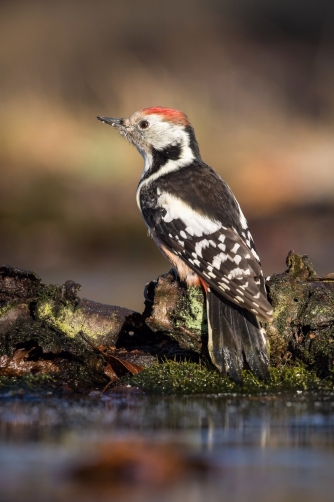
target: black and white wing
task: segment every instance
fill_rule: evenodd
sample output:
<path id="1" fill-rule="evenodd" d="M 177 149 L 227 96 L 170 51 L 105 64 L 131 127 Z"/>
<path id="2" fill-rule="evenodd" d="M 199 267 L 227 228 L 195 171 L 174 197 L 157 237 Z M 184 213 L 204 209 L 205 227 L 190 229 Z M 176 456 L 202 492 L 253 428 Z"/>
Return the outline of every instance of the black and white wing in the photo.
<path id="1" fill-rule="evenodd" d="M 238 218 L 239 234 L 235 227 L 229 227 L 221 220 L 201 211 L 204 204 L 200 198 L 196 204 L 193 197 L 191 206 L 188 202 L 169 192 L 159 190 L 154 208 L 143 208 L 143 215 L 149 227 L 157 239 L 182 259 L 209 285 L 228 299 L 241 307 L 245 308 L 267 321 L 272 320 L 272 308 L 267 299 L 261 265 L 244 217 L 236 201 L 236 207 L 239 212 Z"/>
<path id="2" fill-rule="evenodd" d="M 168 248 L 172 250 L 190 266 L 209 285 L 231 301 L 251 311 L 265 320 L 270 321 L 272 317 L 272 308 L 267 299 L 261 267 L 251 251 L 240 238 L 234 230 L 223 227 L 211 234 L 203 234 L 200 238 L 191 234 L 190 227 L 183 228 L 182 220 L 174 220 L 168 223 L 162 222 L 160 228 L 155 230 L 156 234 Z M 163 227 L 163 234 L 158 231 Z M 164 231 L 168 231 L 167 236 Z"/>

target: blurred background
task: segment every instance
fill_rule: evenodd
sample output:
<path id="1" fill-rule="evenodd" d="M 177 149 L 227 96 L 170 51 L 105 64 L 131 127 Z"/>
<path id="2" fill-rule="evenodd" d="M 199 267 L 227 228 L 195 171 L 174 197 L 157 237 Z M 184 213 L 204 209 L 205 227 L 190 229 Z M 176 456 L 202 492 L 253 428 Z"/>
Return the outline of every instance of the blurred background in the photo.
<path id="1" fill-rule="evenodd" d="M 149 238 L 135 203 L 135 193 L 143 163 L 138 153 L 111 128 L 97 122 L 96 115 L 125 117 L 142 108 L 157 105 L 181 109 L 188 115 L 195 128 L 204 160 L 218 171 L 233 189 L 248 219 L 266 275 L 284 270 L 287 252 L 291 249 L 310 256 L 319 275 L 334 271 L 334 3 L 329 1 L 281 0 L 176 0 L 163 1 L 97 0 L 1 0 L 0 5 L 0 262 L 33 270 L 46 282 L 60 282 L 70 278 L 82 284 L 82 295 L 91 299 L 141 310 L 143 285 L 170 268 Z"/>

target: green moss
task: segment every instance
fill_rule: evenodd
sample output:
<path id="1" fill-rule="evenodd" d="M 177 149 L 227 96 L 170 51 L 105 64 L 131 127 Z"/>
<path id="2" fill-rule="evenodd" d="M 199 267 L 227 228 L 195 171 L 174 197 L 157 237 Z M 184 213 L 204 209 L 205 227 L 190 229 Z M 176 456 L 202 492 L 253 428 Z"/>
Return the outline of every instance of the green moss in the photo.
<path id="1" fill-rule="evenodd" d="M 5 354 L 12 356 L 15 351 L 17 346 L 21 346 L 26 343 L 31 346 L 37 346 L 41 347 L 44 353 L 52 353 L 56 354 L 67 351 L 75 355 L 84 355 L 88 352 L 85 343 L 79 335 L 74 338 L 67 337 L 66 335 L 49 328 L 44 322 L 31 320 L 30 322 L 18 319 L 13 327 L 6 335 L 3 340 L 4 342 L 2 346 L 0 344 L 0 354 Z"/>
<path id="2" fill-rule="evenodd" d="M 128 314 L 133 312 L 126 309 L 117 308 L 119 307 L 106 306 L 83 300 L 79 302 L 63 300 L 59 301 L 57 299 L 45 298 L 36 302 L 35 313 L 36 319 L 43 322 L 56 331 L 65 335 L 70 339 L 74 339 L 80 332 L 97 344 L 114 345 L 116 342 L 126 315 L 123 311 L 126 310 Z"/>
<path id="3" fill-rule="evenodd" d="M 310 286 L 310 296 L 308 306 L 304 314 L 303 319 L 303 324 L 310 326 L 311 329 L 316 329 L 323 324 L 327 324 L 333 320 L 334 304 L 334 292 L 333 288 L 323 283 L 315 287 Z"/>
<path id="4" fill-rule="evenodd" d="M 322 376 L 328 375 L 332 364 L 334 349 L 334 329 L 333 325 L 334 291 L 331 284 L 297 279 L 286 274 L 272 276 L 269 283 L 270 293 L 274 308 L 274 318 L 273 323 L 267 326 L 267 334 L 272 348 L 271 357 L 271 364 L 278 366 L 283 364 L 289 359 L 302 363 Z"/>
<path id="5" fill-rule="evenodd" d="M 290 276 L 304 280 L 316 277 L 316 273 L 314 269 L 312 264 L 307 255 L 299 255 L 290 250 L 287 257 L 286 262 L 288 268 L 288 272 Z"/>
<path id="6" fill-rule="evenodd" d="M 1 307 L 0 308 L 0 318 L 4 316 L 13 306 L 11 303 L 7 303 L 5 304 Z M 15 307 L 15 304 L 14 305 Z"/>
<path id="7" fill-rule="evenodd" d="M 45 374 L 33 375 L 30 372 L 21 377 L 14 377 L 0 376 L 0 393 L 6 393 L 6 395 L 10 394 L 12 396 L 24 394 L 28 392 L 52 392 L 56 390 L 57 386 L 57 381 L 50 376 Z"/>
<path id="8" fill-rule="evenodd" d="M 45 286 L 40 288 L 38 292 L 38 297 L 41 301 L 42 300 L 50 299 L 59 297 L 61 293 L 61 289 L 59 285 L 52 285 Z"/>
<path id="9" fill-rule="evenodd" d="M 72 303 L 62 304 L 58 306 L 57 312 L 55 315 L 56 306 L 55 302 L 49 299 L 42 300 L 44 301 L 39 301 L 37 307 L 37 314 L 39 319 L 44 321 L 56 329 L 70 337 L 73 338 L 77 335 L 77 333 L 83 330 L 83 326 L 85 322 L 85 318 L 81 310 L 74 307 Z M 94 333 L 89 333 L 86 328 L 85 333 L 89 336 L 94 336 Z"/>
<path id="10" fill-rule="evenodd" d="M 176 322 L 176 326 L 180 325 L 184 326 L 191 331 L 195 333 L 202 334 L 207 334 L 207 325 L 206 312 L 204 300 L 204 295 L 202 289 L 198 287 L 189 287 L 187 290 L 187 300 L 185 305 L 179 306 L 178 317 L 179 317 Z"/>
<path id="11" fill-rule="evenodd" d="M 307 304 L 309 297 L 309 293 L 310 285 L 304 282 L 298 282 L 293 278 L 286 274 L 273 275 L 269 282 L 270 296 L 274 309 L 273 322 L 265 326 L 271 349 L 270 359 L 272 364 L 277 365 L 282 365 L 291 354 L 291 343 L 295 343 L 296 334 L 300 329 L 300 321 L 303 317 L 307 308 Z"/>
<path id="12" fill-rule="evenodd" d="M 275 393 L 284 391 L 333 389 L 333 377 L 321 379 L 311 372 L 302 367 L 289 368 L 285 367 L 280 369 L 271 368 L 270 373 L 271 377 L 268 383 L 260 381 L 249 371 L 243 371 L 244 384 L 240 386 L 227 377 L 221 376 L 218 372 L 203 365 L 187 362 L 167 361 L 161 364 L 156 364 L 131 378 L 129 382 L 140 387 L 146 392 L 154 394 L 180 394 L 184 395 L 197 394 L 220 394 L 224 393 L 233 394 L 252 394 Z"/>

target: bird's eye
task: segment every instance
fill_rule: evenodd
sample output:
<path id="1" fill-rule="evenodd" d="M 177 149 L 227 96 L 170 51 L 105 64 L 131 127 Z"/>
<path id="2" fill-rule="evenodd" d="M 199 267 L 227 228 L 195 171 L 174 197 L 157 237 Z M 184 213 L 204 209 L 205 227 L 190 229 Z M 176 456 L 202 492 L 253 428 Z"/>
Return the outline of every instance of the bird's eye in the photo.
<path id="1" fill-rule="evenodd" d="M 149 122 L 147 120 L 144 120 L 140 121 L 139 125 L 141 129 L 147 129 L 149 125 Z"/>

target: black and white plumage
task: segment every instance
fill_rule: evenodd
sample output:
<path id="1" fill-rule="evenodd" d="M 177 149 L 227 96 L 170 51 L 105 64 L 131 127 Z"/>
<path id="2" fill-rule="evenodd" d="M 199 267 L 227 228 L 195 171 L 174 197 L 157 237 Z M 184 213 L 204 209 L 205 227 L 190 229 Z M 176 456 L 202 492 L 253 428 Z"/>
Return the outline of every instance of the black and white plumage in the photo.
<path id="1" fill-rule="evenodd" d="M 132 115 L 129 119 L 97 118 L 117 128 L 122 135 L 135 145 L 144 158 L 144 169 L 137 191 L 137 202 L 150 233 L 163 254 L 169 259 L 181 278 L 189 285 L 202 285 L 206 291 L 209 335 L 209 351 L 212 361 L 221 372 L 229 374 L 235 381 L 242 381 L 241 372 L 245 362 L 260 378 L 267 378 L 269 367 L 267 341 L 256 316 L 267 321 L 272 320 L 272 308 L 267 299 L 261 265 L 245 218 L 238 203 L 229 187 L 216 172 L 202 161 L 194 131 L 187 118 L 182 112 L 165 108 L 157 107 L 145 109 Z"/>

